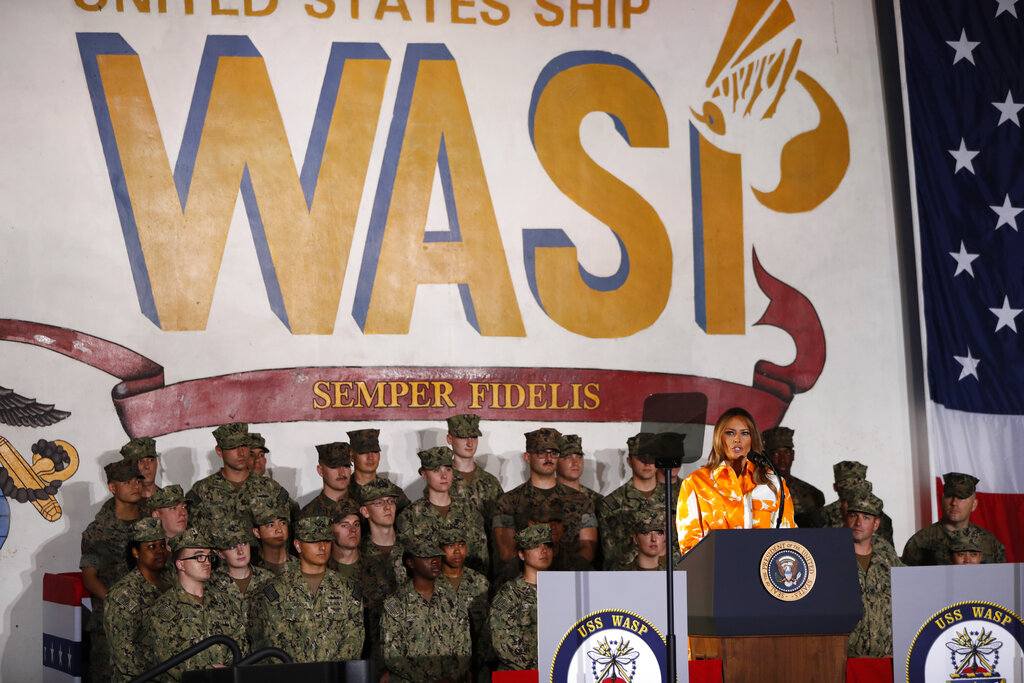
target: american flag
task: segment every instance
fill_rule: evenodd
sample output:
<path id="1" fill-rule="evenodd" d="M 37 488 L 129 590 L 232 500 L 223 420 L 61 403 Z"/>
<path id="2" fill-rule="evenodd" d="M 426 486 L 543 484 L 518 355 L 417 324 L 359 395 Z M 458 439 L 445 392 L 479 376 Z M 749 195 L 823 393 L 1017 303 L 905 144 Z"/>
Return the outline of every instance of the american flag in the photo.
<path id="1" fill-rule="evenodd" d="M 1024 368 L 1024 72 L 1024 4 L 1016 0 L 902 0 L 900 6 L 917 209 L 926 337 L 930 447 L 936 475 L 953 470 L 979 476 L 979 506 L 971 520 L 995 533 L 1007 548 L 1007 561 L 1024 561 Z"/>

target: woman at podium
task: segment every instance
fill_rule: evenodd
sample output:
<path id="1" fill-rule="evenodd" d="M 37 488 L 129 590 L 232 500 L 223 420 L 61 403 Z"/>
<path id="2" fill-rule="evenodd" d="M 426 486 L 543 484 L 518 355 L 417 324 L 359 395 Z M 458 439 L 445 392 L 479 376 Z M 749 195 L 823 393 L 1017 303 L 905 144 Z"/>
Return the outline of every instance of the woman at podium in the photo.
<path id="1" fill-rule="evenodd" d="M 763 454 L 760 432 L 752 416 L 744 408 L 734 407 L 724 412 L 715 424 L 711 451 L 705 464 L 682 481 L 676 513 L 676 526 L 681 552 L 686 553 L 713 529 L 754 528 L 795 528 L 793 503 L 784 481 L 775 472 Z"/>

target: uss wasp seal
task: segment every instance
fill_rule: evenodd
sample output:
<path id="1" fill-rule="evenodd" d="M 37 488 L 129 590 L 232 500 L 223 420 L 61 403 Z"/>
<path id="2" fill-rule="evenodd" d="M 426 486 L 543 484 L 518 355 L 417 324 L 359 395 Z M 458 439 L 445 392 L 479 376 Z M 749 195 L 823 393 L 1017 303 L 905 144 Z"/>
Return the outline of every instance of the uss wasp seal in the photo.
<path id="1" fill-rule="evenodd" d="M 790 541 L 781 541 L 769 547 L 762 557 L 760 564 L 760 574 L 762 582 L 767 591 L 776 598 L 785 601 L 793 601 L 801 599 L 809 593 L 813 587 L 816 579 L 816 566 L 812 555 L 801 544 Z"/>
<path id="2" fill-rule="evenodd" d="M 912 643 L 907 659 L 906 679 L 908 683 L 922 683 L 934 681 L 945 683 L 1005 683 L 1009 680 L 1014 680 L 1015 662 L 1019 662 L 1024 648 L 1024 623 L 1018 615 L 996 603 L 970 601 L 954 604 L 934 614 L 919 630 Z"/>
<path id="3" fill-rule="evenodd" d="M 645 618 L 630 612 L 612 609 L 595 612 L 578 621 L 563 637 L 552 661 L 551 683 L 618 683 L 627 683 L 664 680 L 666 668 L 666 651 L 664 638 Z"/>

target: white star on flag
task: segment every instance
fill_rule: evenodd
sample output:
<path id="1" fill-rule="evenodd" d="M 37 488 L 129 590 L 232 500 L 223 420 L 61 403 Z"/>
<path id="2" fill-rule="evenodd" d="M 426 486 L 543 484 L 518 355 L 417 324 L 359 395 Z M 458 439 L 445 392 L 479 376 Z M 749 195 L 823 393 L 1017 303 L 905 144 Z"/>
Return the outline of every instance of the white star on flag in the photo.
<path id="1" fill-rule="evenodd" d="M 961 138 L 960 147 L 956 150 L 948 150 L 949 154 L 956 160 L 956 164 L 954 173 L 958 172 L 962 169 L 967 169 L 971 174 L 975 173 L 973 166 L 972 159 L 978 155 L 980 151 L 972 151 L 967 149 L 964 138 Z"/>
<path id="2" fill-rule="evenodd" d="M 972 358 L 969 346 L 968 348 L 966 357 L 962 356 L 954 356 L 954 358 L 962 367 L 958 380 L 962 380 L 969 376 L 973 376 L 977 381 L 978 379 L 977 368 L 980 363 L 980 360 Z"/>
<path id="3" fill-rule="evenodd" d="M 1012 98 L 1012 91 L 1008 90 L 1006 98 L 1004 102 L 992 102 L 992 105 L 1000 111 L 1000 117 L 997 126 L 1009 121 L 1020 127 L 1020 123 L 1018 117 L 1018 113 L 1024 107 L 1024 103 L 1016 103 Z"/>
<path id="4" fill-rule="evenodd" d="M 966 272 L 972 277 L 974 277 L 972 262 L 978 258 L 979 254 L 968 253 L 965 248 L 963 241 L 960 242 L 960 252 L 949 252 L 949 254 L 956 261 L 957 267 L 953 277 L 958 276 L 961 272 Z"/>
<path id="5" fill-rule="evenodd" d="M 1024 208 L 1015 207 L 1011 205 L 1008 194 L 1005 195 L 1004 203 L 1000 206 L 990 206 L 989 208 L 995 212 L 998 217 L 998 221 L 995 227 L 997 231 L 1003 224 L 1008 225 L 1016 231 L 1018 230 L 1016 220 L 1016 216 L 1021 213 Z"/>
<path id="6" fill-rule="evenodd" d="M 953 63 L 954 65 L 963 59 L 967 59 L 971 64 L 975 64 L 973 56 L 973 51 L 980 43 L 980 41 L 969 41 L 966 36 L 966 32 L 963 28 L 961 34 L 959 41 L 946 41 L 949 46 L 955 48 L 955 53 Z"/>
<path id="7" fill-rule="evenodd" d="M 995 332 L 997 332 L 1004 327 L 1009 327 L 1015 334 L 1017 330 L 1015 323 L 1015 317 L 1022 312 L 1023 309 L 1012 309 L 1008 301 L 1008 297 L 1004 295 L 1004 300 L 1001 308 L 988 308 L 997 318 L 997 322 Z"/>
<path id="8" fill-rule="evenodd" d="M 1014 18 L 1018 17 L 1015 7 L 1017 0 L 997 0 L 998 5 L 995 17 L 999 16 L 1005 12 L 1010 13 Z"/>

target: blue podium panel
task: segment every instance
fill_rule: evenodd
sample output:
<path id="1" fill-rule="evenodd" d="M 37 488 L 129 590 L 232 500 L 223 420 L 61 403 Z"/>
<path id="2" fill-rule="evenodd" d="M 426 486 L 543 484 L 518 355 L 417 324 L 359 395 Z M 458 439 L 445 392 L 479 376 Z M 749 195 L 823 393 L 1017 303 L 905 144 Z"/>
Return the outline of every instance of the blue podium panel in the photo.
<path id="1" fill-rule="evenodd" d="M 857 566 L 851 534 L 848 529 L 745 530 L 714 530 L 684 557 L 680 567 L 688 573 L 689 632 L 694 635 L 725 637 L 729 636 L 847 634 L 853 630 L 863 614 Z"/>
<path id="2" fill-rule="evenodd" d="M 1024 623 L 1021 619 L 1024 584 L 1024 564 L 989 564 L 954 566 L 900 567 L 891 569 L 892 582 L 893 644 L 895 681 L 929 682 L 934 681 L 971 681 L 975 683 L 1024 682 Z"/>
<path id="3" fill-rule="evenodd" d="M 538 648 L 539 682 L 578 683 L 622 679 L 633 681 L 662 681 L 665 668 L 665 637 L 667 630 L 666 590 L 667 584 L 665 572 L 541 572 L 538 581 Z M 686 610 L 686 574 L 678 571 L 673 574 L 677 681 L 688 681 Z"/>

